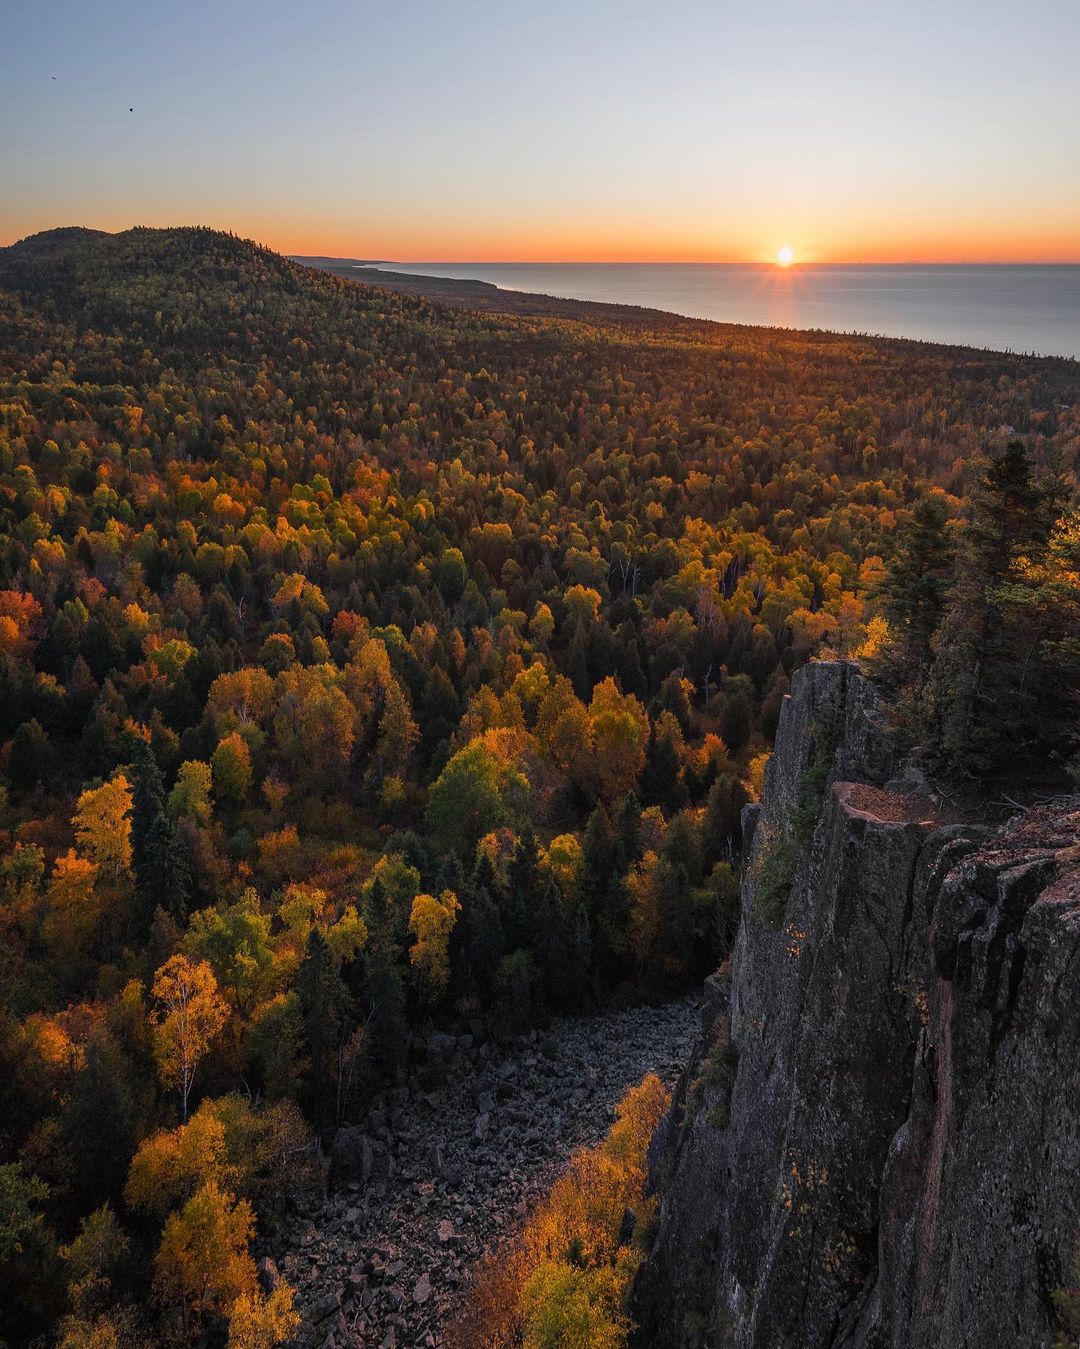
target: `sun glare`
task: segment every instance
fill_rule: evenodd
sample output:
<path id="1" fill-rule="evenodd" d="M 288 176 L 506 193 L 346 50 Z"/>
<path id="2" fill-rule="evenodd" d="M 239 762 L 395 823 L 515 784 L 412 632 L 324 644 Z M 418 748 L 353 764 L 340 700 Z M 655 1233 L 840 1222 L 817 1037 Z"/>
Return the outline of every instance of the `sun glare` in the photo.
<path id="1" fill-rule="evenodd" d="M 778 251 L 776 257 L 777 264 L 783 267 L 789 267 L 794 261 L 794 251 L 789 245 L 784 245 Z"/>

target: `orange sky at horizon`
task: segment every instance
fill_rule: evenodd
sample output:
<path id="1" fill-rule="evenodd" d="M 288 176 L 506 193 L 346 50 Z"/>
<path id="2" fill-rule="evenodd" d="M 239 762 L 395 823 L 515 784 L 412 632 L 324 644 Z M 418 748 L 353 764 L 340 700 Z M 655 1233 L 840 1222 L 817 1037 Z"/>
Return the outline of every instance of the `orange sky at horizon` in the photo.
<path id="1" fill-rule="evenodd" d="M 627 228 L 615 242 L 605 222 L 565 224 L 560 235 L 544 227 L 484 229 L 444 222 L 439 230 L 407 225 L 352 226 L 317 218 L 307 211 L 298 219 L 240 213 L 223 217 L 208 206 L 198 214 L 176 212 L 126 219 L 116 211 L 85 213 L 78 220 L 27 218 L 0 240 L 5 245 L 38 230 L 75 223 L 114 232 L 138 225 L 208 224 L 250 238 L 283 254 L 320 255 L 408 262 L 481 263 L 773 263 L 781 246 L 793 249 L 795 264 L 981 263 L 1080 264 L 1080 241 L 1071 220 L 1031 222 L 1026 233 L 1009 221 L 997 222 L 997 228 L 963 232 L 912 223 L 906 231 L 859 230 L 851 219 L 830 226 L 822 220 L 812 230 L 787 221 L 778 228 L 765 221 L 726 234 L 722 227 L 708 235 L 697 220 L 671 230 Z"/>

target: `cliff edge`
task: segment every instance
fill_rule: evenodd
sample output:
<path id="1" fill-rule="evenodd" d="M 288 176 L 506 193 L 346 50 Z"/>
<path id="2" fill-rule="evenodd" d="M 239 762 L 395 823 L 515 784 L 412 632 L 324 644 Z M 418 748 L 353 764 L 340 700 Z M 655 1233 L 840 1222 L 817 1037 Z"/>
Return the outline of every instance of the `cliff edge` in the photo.
<path id="1" fill-rule="evenodd" d="M 1054 1336 L 1053 1290 L 1065 1283 L 1080 1228 L 1080 926 L 1080 812 L 1063 807 L 1031 810 L 996 831 L 950 818 L 912 783 L 894 778 L 875 687 L 850 664 L 832 661 L 800 670 L 783 708 L 760 809 L 748 811 L 741 921 L 731 962 L 708 981 L 701 1042 L 652 1149 L 653 1178 L 662 1198 L 657 1238 L 635 1289 L 641 1343 L 665 1349 L 729 1345 L 744 1349 L 939 1346 L 943 1349 L 1049 1346 Z"/>

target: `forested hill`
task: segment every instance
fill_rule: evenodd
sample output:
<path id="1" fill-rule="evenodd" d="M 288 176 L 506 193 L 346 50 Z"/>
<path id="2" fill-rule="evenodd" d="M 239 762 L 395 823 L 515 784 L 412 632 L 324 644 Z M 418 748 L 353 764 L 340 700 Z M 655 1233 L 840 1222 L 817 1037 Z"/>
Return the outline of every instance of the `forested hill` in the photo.
<path id="1" fill-rule="evenodd" d="M 1021 548 L 1043 613 L 1060 613 L 1057 573 L 1030 573 L 1065 491 L 1027 492 L 1028 476 L 1053 465 L 1067 484 L 1080 441 L 1078 364 L 877 340 L 732 327 L 591 306 L 477 312 L 311 270 L 237 238 L 203 229 L 95 231 L 65 228 L 0 249 L 0 1056 L 7 1095 L 0 1117 L 0 1335 L 17 1344 L 67 1316 L 74 1343 L 150 1344 L 161 1322 L 193 1339 L 232 1318 L 239 1344 L 259 1317 L 265 1344 L 289 1326 L 288 1295 L 259 1295 L 247 1242 L 305 1179 L 304 1141 L 359 1116 L 430 1028 L 517 1030 L 600 1001 L 661 996 L 708 972 L 727 949 L 736 920 L 740 807 L 756 796 L 789 675 L 814 654 L 876 658 L 909 628 L 948 600 L 944 538 L 962 534 L 977 455 L 997 455 L 974 552 L 1011 585 Z M 933 544 L 938 589 L 879 586 L 896 533 Z M 991 539 L 995 492 L 1045 525 Z M 1023 665 L 1025 697 L 1052 666 Z"/>

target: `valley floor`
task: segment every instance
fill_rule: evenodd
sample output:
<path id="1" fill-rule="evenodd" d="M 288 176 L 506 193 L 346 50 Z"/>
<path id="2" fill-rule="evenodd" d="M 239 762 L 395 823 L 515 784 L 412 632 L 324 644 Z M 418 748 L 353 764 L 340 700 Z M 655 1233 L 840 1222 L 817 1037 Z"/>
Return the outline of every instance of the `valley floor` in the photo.
<path id="1" fill-rule="evenodd" d="M 302 1344 L 345 1346 L 435 1346 L 463 1297 L 470 1268 L 479 1255 L 515 1230 L 533 1202 L 546 1191 L 576 1148 L 596 1145 L 608 1131 L 618 1099 L 650 1071 L 671 1085 L 688 1060 L 699 1023 L 697 1003 L 684 1000 L 657 1007 L 605 1012 L 586 1019 L 562 1022 L 500 1050 L 438 1035 L 432 1048 L 432 1070 L 442 1079 L 431 1090 L 398 1088 L 384 1110 L 374 1111 L 364 1131 L 347 1130 L 335 1145 L 334 1166 L 340 1183 L 324 1207 L 293 1227 L 271 1252 L 281 1274 L 298 1289 Z"/>

